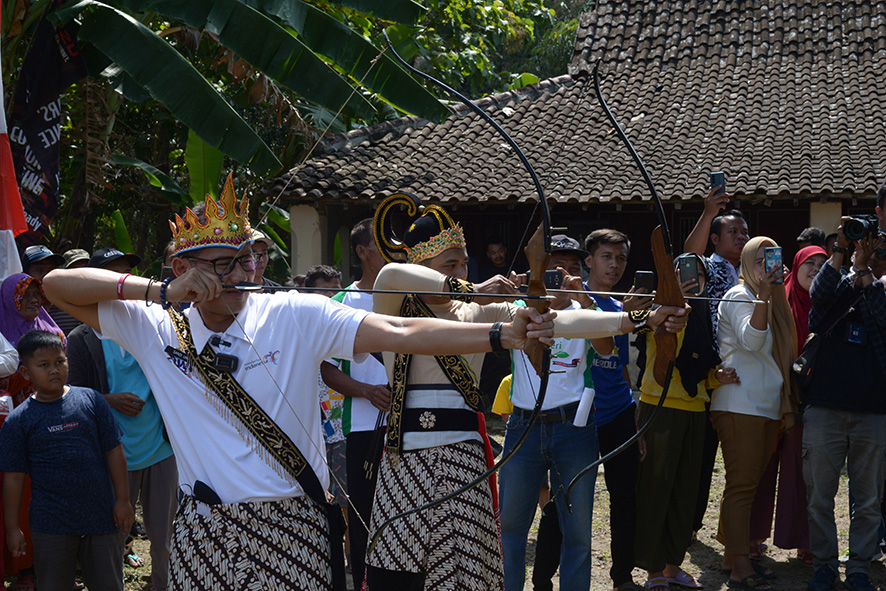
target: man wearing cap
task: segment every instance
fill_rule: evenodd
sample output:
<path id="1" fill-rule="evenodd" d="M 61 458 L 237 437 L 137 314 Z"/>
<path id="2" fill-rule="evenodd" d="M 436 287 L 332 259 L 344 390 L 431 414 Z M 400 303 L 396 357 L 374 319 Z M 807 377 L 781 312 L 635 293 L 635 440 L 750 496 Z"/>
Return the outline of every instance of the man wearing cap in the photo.
<path id="1" fill-rule="evenodd" d="M 56 254 L 45 245 L 34 245 L 26 248 L 22 256 L 22 268 L 23 272 L 41 281 L 49 271 L 64 266 L 66 260 L 60 255 Z"/>
<path id="2" fill-rule="evenodd" d="M 63 268 L 68 269 L 81 268 L 87 266 L 90 259 L 89 253 L 85 250 L 76 248 L 65 251 L 62 255 L 65 261 L 65 263 Z"/>
<path id="3" fill-rule="evenodd" d="M 446 495 L 484 473 L 488 463 L 483 447 L 485 429 L 480 422 L 480 396 L 475 377 L 482 355 L 438 356 L 384 354 L 392 392 L 386 447 L 373 506 L 371 533 L 393 516 Z M 503 580 L 498 532 L 493 511 L 494 494 L 489 486 L 482 484 L 435 507 L 399 518 L 379 534 L 377 545 L 367 557 L 369 588 L 374 590 L 405 589 L 422 583 L 426 589 L 453 588 L 468 590 L 500 590 Z M 405 205 L 408 211 L 418 211 L 422 204 L 412 195 L 400 194 L 387 198 L 377 209 L 374 225 L 377 246 L 388 261 L 405 259 L 408 264 L 386 265 L 375 282 L 375 290 L 450 291 L 452 297 L 375 293 L 373 310 L 383 313 L 451 319 L 466 323 L 503 322 L 526 308 L 495 302 L 496 298 L 474 297 L 474 293 L 503 293 L 501 286 L 490 292 L 485 284 L 476 287 L 466 281 L 468 257 L 462 228 L 438 205 L 428 205 L 400 239 L 392 235 L 391 213 L 396 206 Z M 632 321 L 626 315 L 583 310 L 563 310 L 555 322 L 555 336 L 584 339 L 609 336 L 633 330 L 638 320 Z M 678 313 L 676 308 L 662 308 L 642 320 L 658 327 L 669 317 L 667 329 L 677 331 L 685 322 L 685 310 L 678 319 L 667 316 Z M 536 483 L 529 479 L 514 485 L 531 491 L 533 505 L 543 483 L 539 474 Z M 590 510 L 583 510 L 587 542 L 590 546 Z M 589 557 L 584 589 L 590 586 Z M 593 428 L 588 428 L 585 442 L 593 441 Z M 571 427 L 572 415 L 561 419 Z M 595 458 L 593 445 L 587 464 Z M 591 480 L 581 485 L 594 489 Z M 573 317 L 562 322 L 568 312 Z"/>
<path id="4" fill-rule="evenodd" d="M 245 196 L 237 200 L 230 175 L 218 201 L 207 197 L 202 218 L 190 209 L 170 223 L 177 248 L 172 264 L 175 277 L 159 282 L 100 269 L 58 270 L 46 276 L 46 289 L 60 305 L 131 352 L 145 373 L 164 420 L 176 458 L 182 499 L 176 518 L 170 562 L 171 586 L 177 589 L 331 589 L 344 584 L 344 569 L 334 568 L 332 556 L 341 559 L 340 536 L 330 542 L 330 534 L 340 523 L 323 496 L 329 482 L 315 389 L 303 386 L 315 383 L 321 361 L 333 357 L 353 359 L 378 348 L 424 354 L 482 353 L 492 349 L 489 324 L 472 326 L 427 319 L 400 319 L 348 308 L 319 295 L 294 293 L 250 294 L 230 286 L 254 279 L 255 262 Z M 508 348 L 523 346 L 528 337 L 549 337 L 551 316 L 527 310 L 501 329 L 501 343 Z M 171 300 L 195 303 L 181 314 L 167 306 Z"/>
<path id="5" fill-rule="evenodd" d="M 550 471 L 550 486 L 556 510 L 546 509 L 559 518 L 562 536 L 559 565 L 560 589 L 589 589 L 591 573 L 591 535 L 595 473 L 581 480 L 571 493 L 572 512 L 566 510 L 563 490 L 580 470 L 598 458 L 597 432 L 591 405 L 594 394 L 594 385 L 590 371 L 595 352 L 612 353 L 612 339 L 556 338 L 552 347 L 552 371 L 542 412 L 524 443 L 510 461 L 502 467 L 500 475 L 500 496 L 503 558 L 506 591 L 523 589 L 527 538 L 535 512 L 539 489 Z M 540 381 L 524 352 L 512 352 L 512 377 L 510 399 L 515 408 L 509 418 L 504 447 L 505 453 L 512 449 L 525 431 L 535 403 Z M 581 290 L 582 261 L 588 254 L 575 239 L 562 234 L 553 236 L 548 269 L 562 273 L 564 290 Z M 596 303 L 587 295 L 556 293 L 550 307 L 556 310 L 597 309 Z M 587 398 L 582 406 L 585 413 L 576 418 L 580 400 Z"/>
<path id="6" fill-rule="evenodd" d="M 157 402 L 146 377 L 135 358 L 121 346 L 109 339 L 104 339 L 90 326 L 82 324 L 71 332 L 68 339 L 69 381 L 71 385 L 89 387 L 104 394 L 123 433 L 123 444 L 127 462 L 130 498 L 133 507 L 140 500 L 142 504 L 144 524 L 150 544 L 152 585 L 158 591 L 165 591 L 168 585 L 169 553 L 173 521 L 176 505 L 177 469 L 172 449 L 164 434 L 164 425 Z M 114 248 L 105 248 L 97 251 L 88 260 L 88 267 L 104 269 L 123 275 L 129 272 L 142 261 L 136 254 L 126 254 Z M 129 560 L 141 560 L 131 552 L 126 555 Z"/>
<path id="7" fill-rule="evenodd" d="M 258 230 L 253 230 L 253 235 L 254 241 L 252 245 L 253 252 L 256 256 L 256 268 L 254 282 L 262 285 L 266 287 L 280 287 L 280 284 L 268 278 L 264 277 L 264 273 L 269 263 L 269 251 L 271 244 L 271 240 L 265 234 Z"/>
<path id="8" fill-rule="evenodd" d="M 58 268 L 64 268 L 67 260 L 61 255 L 56 254 L 44 245 L 35 245 L 26 248 L 22 256 L 22 264 L 23 272 L 41 281 L 49 271 Z M 49 298 L 45 298 L 48 306 L 44 306 L 49 314 L 66 336 L 76 327 L 80 326 L 81 322 L 54 305 Z"/>

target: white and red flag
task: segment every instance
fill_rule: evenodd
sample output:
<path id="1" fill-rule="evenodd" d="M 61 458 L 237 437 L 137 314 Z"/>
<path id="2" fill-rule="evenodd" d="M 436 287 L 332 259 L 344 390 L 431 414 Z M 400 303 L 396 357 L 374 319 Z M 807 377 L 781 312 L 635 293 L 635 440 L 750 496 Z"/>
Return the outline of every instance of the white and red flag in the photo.
<path id="1" fill-rule="evenodd" d="M 14 237 L 28 230 L 18 186 L 9 141 L 3 96 L 2 75 L 0 71 L 0 279 L 12 274 L 21 272 L 21 264 Z"/>

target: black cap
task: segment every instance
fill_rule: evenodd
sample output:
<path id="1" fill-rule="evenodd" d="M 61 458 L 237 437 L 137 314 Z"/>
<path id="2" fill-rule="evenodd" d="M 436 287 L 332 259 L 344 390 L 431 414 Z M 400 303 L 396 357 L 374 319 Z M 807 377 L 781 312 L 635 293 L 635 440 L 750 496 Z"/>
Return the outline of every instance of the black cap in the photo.
<path id="1" fill-rule="evenodd" d="M 578 241 L 564 234 L 560 234 L 552 236 L 551 251 L 552 253 L 559 252 L 572 252 L 578 255 L 582 261 L 589 256 L 589 252 L 582 248 Z"/>
<path id="2" fill-rule="evenodd" d="M 62 267 L 65 263 L 65 259 L 60 255 L 53 253 L 46 245 L 34 245 L 26 248 L 21 259 L 23 271 L 28 272 L 30 265 L 39 261 L 46 260 L 53 263 L 57 267 Z"/>
<path id="3" fill-rule="evenodd" d="M 104 248 L 94 252 L 88 263 L 89 267 L 103 268 L 110 263 L 121 258 L 126 258 L 127 262 L 133 267 L 137 266 L 142 260 L 138 255 L 124 253 L 116 248 Z"/>

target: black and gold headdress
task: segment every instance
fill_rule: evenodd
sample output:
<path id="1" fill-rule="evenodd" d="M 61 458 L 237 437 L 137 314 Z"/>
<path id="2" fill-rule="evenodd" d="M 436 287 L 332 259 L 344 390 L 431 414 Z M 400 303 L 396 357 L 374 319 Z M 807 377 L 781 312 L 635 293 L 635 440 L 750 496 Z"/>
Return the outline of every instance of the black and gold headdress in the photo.
<path id="1" fill-rule="evenodd" d="M 466 243 L 462 229 L 441 206 L 432 204 L 423 206 L 418 198 L 408 193 L 398 193 L 385 199 L 376 211 L 373 221 L 373 234 L 379 251 L 388 262 L 400 262 L 417 263 L 437 256 L 448 249 L 465 247 Z M 414 219 L 401 240 L 396 237 L 392 225 L 393 210 L 399 206 L 405 207 L 407 216 Z"/>

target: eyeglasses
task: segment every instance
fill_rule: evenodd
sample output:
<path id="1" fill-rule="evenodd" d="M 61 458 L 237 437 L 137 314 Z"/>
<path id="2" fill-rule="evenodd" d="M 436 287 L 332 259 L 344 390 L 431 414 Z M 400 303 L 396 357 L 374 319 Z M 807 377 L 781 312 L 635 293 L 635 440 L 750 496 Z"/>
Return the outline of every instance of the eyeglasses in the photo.
<path id="1" fill-rule="evenodd" d="M 251 272 L 255 270 L 261 255 L 252 253 L 235 258 L 231 257 L 224 257 L 213 259 L 206 259 L 194 256 L 186 257 L 190 260 L 194 260 L 212 264 L 214 273 L 220 276 L 226 275 L 233 271 L 235 263 L 239 263 L 240 266 L 244 271 Z"/>

